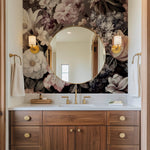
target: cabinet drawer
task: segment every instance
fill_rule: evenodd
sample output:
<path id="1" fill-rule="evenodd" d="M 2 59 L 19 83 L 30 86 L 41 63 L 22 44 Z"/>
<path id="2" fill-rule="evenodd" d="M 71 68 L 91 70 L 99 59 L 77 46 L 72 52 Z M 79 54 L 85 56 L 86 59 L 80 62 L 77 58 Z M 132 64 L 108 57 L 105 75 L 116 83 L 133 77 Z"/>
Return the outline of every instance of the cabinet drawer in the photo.
<path id="1" fill-rule="evenodd" d="M 139 150 L 139 146 L 130 146 L 126 145 L 128 146 L 124 145 L 108 145 L 107 148 L 107 150 Z"/>
<path id="2" fill-rule="evenodd" d="M 40 147 L 15 147 L 15 149 L 13 150 L 42 150 L 42 148 Z"/>
<path id="3" fill-rule="evenodd" d="M 105 125 L 106 123 L 106 112 L 102 111 L 44 111 L 43 114 L 43 124 L 46 125 Z"/>
<path id="4" fill-rule="evenodd" d="M 121 126 L 123 127 L 114 126 L 112 127 L 107 127 L 107 144 L 110 145 L 138 145 L 139 143 L 139 127 L 129 127 Z"/>
<path id="5" fill-rule="evenodd" d="M 42 128 L 40 127 L 33 127 L 27 126 L 29 127 L 23 126 L 21 127 L 12 127 L 11 130 L 11 145 L 14 146 L 40 146 L 42 143 Z"/>
<path id="6" fill-rule="evenodd" d="M 12 111 L 11 114 L 11 125 L 42 125 L 42 111 Z"/>
<path id="7" fill-rule="evenodd" d="M 139 118 L 140 112 L 138 111 L 110 111 L 108 112 L 107 113 L 107 125 L 139 125 L 139 121 L 140 123 Z"/>

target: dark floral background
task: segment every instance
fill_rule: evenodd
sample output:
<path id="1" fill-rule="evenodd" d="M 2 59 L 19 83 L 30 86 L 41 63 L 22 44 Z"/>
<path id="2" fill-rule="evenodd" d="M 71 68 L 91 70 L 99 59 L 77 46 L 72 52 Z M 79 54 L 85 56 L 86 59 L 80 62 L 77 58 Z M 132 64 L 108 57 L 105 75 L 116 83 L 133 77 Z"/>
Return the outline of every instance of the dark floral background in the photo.
<path id="1" fill-rule="evenodd" d="M 38 92 L 45 93 L 73 93 L 77 87 L 79 93 L 128 93 L 128 0 L 23 0 L 23 48 L 24 76 L 26 93 Z M 61 30 L 63 27 L 75 25 L 86 27 L 93 30 L 97 32 L 105 45 L 107 55 L 105 64 L 101 72 L 97 76 L 97 77 L 89 82 L 82 84 L 75 85 L 73 84 L 67 83 L 59 79 L 50 69 L 47 63 L 46 56 L 46 52 L 49 47 L 49 44 L 54 34 Z M 121 52 L 117 54 L 111 53 L 112 42 L 113 36 L 117 34 L 118 32 L 122 37 L 122 45 Z M 28 35 L 35 35 L 37 38 L 37 44 L 40 48 L 40 52 L 36 54 L 31 53 L 28 44 Z"/>

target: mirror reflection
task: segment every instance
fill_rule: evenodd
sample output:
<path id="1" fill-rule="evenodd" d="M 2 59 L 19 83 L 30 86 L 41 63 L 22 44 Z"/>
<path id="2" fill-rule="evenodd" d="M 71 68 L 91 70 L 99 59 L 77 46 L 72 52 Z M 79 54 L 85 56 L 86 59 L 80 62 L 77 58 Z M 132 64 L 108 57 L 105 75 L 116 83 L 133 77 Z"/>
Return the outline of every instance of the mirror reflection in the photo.
<path id="1" fill-rule="evenodd" d="M 86 28 L 80 27 L 69 27 L 60 31 L 55 35 L 51 41 L 50 45 L 50 49 L 48 51 L 47 57 L 50 67 L 58 77 L 65 81 L 76 84 L 83 83 L 89 81 L 95 77 L 101 70 L 102 69 L 105 62 L 106 53 L 105 52 L 105 48 L 99 36 L 92 31 Z"/>

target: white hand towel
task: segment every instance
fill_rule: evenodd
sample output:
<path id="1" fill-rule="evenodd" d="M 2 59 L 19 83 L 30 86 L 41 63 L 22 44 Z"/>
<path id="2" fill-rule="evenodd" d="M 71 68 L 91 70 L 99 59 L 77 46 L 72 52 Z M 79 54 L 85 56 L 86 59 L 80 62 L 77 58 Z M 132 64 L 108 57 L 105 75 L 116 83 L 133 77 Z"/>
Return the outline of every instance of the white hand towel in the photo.
<path id="1" fill-rule="evenodd" d="M 131 83 L 129 83 L 131 88 L 129 91 L 129 94 L 132 96 L 137 97 L 141 97 L 141 64 L 139 62 L 139 58 L 134 61 L 134 64 L 131 65 L 131 72 L 132 70 L 131 77 Z"/>
<path id="2" fill-rule="evenodd" d="M 16 64 L 12 64 L 11 67 L 11 96 L 25 96 L 24 83 L 23 69 L 22 65 L 15 63 Z"/>

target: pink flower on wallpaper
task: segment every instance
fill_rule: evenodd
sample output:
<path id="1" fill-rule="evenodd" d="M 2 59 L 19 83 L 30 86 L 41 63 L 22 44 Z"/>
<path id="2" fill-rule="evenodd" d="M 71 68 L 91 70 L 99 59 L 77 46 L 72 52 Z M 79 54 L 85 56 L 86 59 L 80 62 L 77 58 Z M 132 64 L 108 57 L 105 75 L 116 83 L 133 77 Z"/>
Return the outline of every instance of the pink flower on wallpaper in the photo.
<path id="1" fill-rule="evenodd" d="M 53 74 L 49 74 L 44 80 L 43 82 L 44 86 L 44 87 L 48 89 L 52 86 L 58 91 L 61 92 L 66 84 L 64 84 L 66 83 L 55 76 L 57 75 Z"/>
<path id="2" fill-rule="evenodd" d="M 78 0 L 63 0 L 62 3 L 58 4 L 55 11 L 54 18 L 55 19 L 56 19 L 58 23 L 63 24 L 68 24 L 75 23 L 78 19 L 79 15 L 84 9 L 84 4 L 80 3 L 82 2 Z"/>

